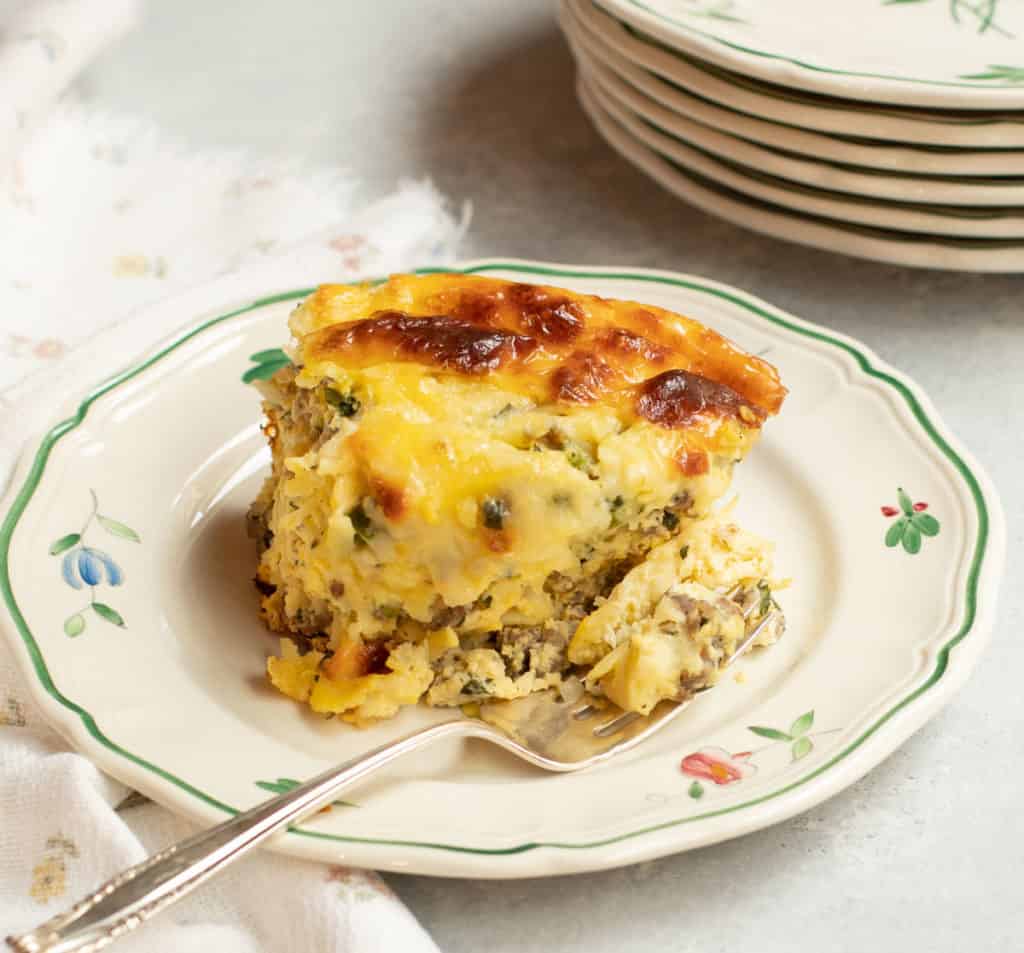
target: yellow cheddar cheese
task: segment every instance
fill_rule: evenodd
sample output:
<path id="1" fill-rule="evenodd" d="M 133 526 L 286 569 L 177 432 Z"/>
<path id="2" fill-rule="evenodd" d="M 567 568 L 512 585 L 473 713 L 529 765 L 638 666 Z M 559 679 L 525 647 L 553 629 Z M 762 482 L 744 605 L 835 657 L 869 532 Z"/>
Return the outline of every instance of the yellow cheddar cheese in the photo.
<path id="1" fill-rule="evenodd" d="M 551 688 L 572 675 L 625 708 L 643 711 L 709 677 L 744 627 L 735 607 L 771 574 L 767 545 L 715 516 L 712 508 L 728 489 L 733 466 L 746 454 L 786 394 L 774 369 L 699 323 L 661 309 L 548 287 L 459 274 L 397 275 L 381 285 L 322 286 L 290 318 L 292 364 L 261 385 L 274 469 L 251 511 L 251 524 L 263 547 L 257 572 L 263 616 L 270 628 L 289 637 L 267 670 L 276 688 L 316 710 L 359 723 L 390 716 L 404 704 L 461 705 Z"/>

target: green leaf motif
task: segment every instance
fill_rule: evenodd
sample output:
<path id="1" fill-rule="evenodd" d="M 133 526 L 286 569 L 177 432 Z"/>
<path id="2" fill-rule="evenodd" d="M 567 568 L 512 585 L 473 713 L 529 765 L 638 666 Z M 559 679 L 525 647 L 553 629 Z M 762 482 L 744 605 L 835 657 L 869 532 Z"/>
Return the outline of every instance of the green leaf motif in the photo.
<path id="1" fill-rule="evenodd" d="M 289 778 L 279 778 L 275 781 L 255 781 L 256 786 L 264 790 L 277 794 L 284 793 L 298 787 L 299 783 L 297 780 Z"/>
<path id="2" fill-rule="evenodd" d="M 914 504 L 909 494 L 901 486 L 897 491 L 898 502 L 902 515 L 892 523 L 885 535 L 885 546 L 892 548 L 900 546 L 909 554 L 913 555 L 920 552 L 924 537 L 934 537 L 940 533 L 940 524 L 937 518 L 926 511 L 928 504 L 924 502 Z M 882 507 L 884 515 L 894 515 L 891 507 Z"/>
<path id="3" fill-rule="evenodd" d="M 139 534 L 125 524 L 102 515 L 97 514 L 97 520 L 104 529 L 112 535 L 135 542 L 142 542 Z"/>
<path id="4" fill-rule="evenodd" d="M 251 354 L 249 360 L 257 364 L 261 364 L 273 362 L 277 363 L 281 362 L 290 363 L 288 355 L 280 348 L 271 348 Z"/>
<path id="5" fill-rule="evenodd" d="M 792 737 L 798 739 L 809 731 L 814 722 L 814 710 L 812 709 L 798 717 L 793 723 L 789 732 Z"/>
<path id="6" fill-rule="evenodd" d="M 799 737 L 793 744 L 791 750 L 793 762 L 803 759 L 812 751 L 814 746 L 812 740 L 808 737 Z"/>
<path id="7" fill-rule="evenodd" d="M 82 537 L 77 533 L 73 533 L 60 538 L 51 545 L 48 551 L 50 555 L 59 555 L 78 543 Z"/>
<path id="8" fill-rule="evenodd" d="M 768 727 L 758 726 L 748 726 L 748 730 L 759 736 L 773 740 L 780 741 L 793 741 L 792 735 L 782 731 Z"/>
<path id="9" fill-rule="evenodd" d="M 907 553 L 912 555 L 920 552 L 922 538 L 919 529 L 913 523 L 909 523 L 906 527 L 903 533 L 902 540 L 903 547 Z"/>
<path id="10" fill-rule="evenodd" d="M 986 71 L 972 74 L 961 74 L 960 79 L 987 81 L 998 81 L 1015 84 L 1024 84 L 1024 66 L 1014 66 L 998 64 L 991 64 Z"/>
<path id="11" fill-rule="evenodd" d="M 286 358 L 283 360 L 271 361 L 263 363 L 257 364 L 247 370 L 242 376 L 242 381 L 247 384 L 257 380 L 267 380 L 274 376 L 278 371 L 285 367 L 290 365 L 291 361 Z"/>
<path id="12" fill-rule="evenodd" d="M 901 487 L 897 489 L 897 496 L 899 505 L 905 515 L 909 517 L 914 513 L 912 500 L 906 492 Z"/>
<path id="13" fill-rule="evenodd" d="M 274 781 L 267 781 L 259 780 L 255 782 L 256 786 L 266 791 L 279 795 L 287 792 L 299 786 L 300 782 L 295 779 L 285 777 L 281 777 Z M 359 807 L 355 803 L 339 799 L 332 802 L 334 805 L 346 807 Z"/>
<path id="14" fill-rule="evenodd" d="M 97 602 L 93 602 L 91 608 L 102 618 L 111 623 L 120 627 L 125 627 L 125 622 L 122 616 L 115 610 L 111 607 L 103 603 Z"/>
<path id="15" fill-rule="evenodd" d="M 699 783 L 701 782 L 694 780 L 688 788 L 688 795 L 695 800 L 699 800 L 704 794 L 704 787 Z"/>
<path id="16" fill-rule="evenodd" d="M 958 26 L 972 21 L 978 35 L 985 35 L 990 29 L 994 33 L 1011 40 L 1015 39 L 1015 35 L 995 21 L 997 10 L 1000 0 L 948 0 L 948 14 L 952 23 Z M 892 6 L 926 2 L 926 0 L 882 0 L 882 6 Z M 960 78 L 989 78 L 991 77 L 977 76 L 963 76 Z M 991 66 L 990 69 L 1014 69 L 1011 67 L 999 67 Z"/>
<path id="17" fill-rule="evenodd" d="M 885 545 L 891 548 L 899 545 L 908 524 L 907 517 L 902 517 L 891 525 L 885 536 Z"/>
<path id="18" fill-rule="evenodd" d="M 715 20 L 730 23 L 743 24 L 747 22 L 733 12 L 734 4 L 733 0 L 704 0 L 704 3 L 692 2 L 687 9 L 679 11 L 684 15 L 700 19 Z"/>
<path id="19" fill-rule="evenodd" d="M 75 613 L 66 620 L 63 627 L 66 635 L 70 637 L 75 637 L 81 634 L 84 630 L 86 626 L 86 621 L 84 616 L 80 613 Z"/>

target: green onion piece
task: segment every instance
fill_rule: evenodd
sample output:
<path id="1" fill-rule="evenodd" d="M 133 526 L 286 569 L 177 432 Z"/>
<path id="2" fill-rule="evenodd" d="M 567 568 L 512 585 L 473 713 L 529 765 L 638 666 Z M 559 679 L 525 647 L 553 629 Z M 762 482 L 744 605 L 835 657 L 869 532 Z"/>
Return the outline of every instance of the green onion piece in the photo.
<path id="1" fill-rule="evenodd" d="M 341 416 L 348 417 L 354 416 L 361 409 L 361 402 L 351 393 L 343 394 L 334 388 L 328 387 L 324 391 L 324 395 L 326 402 L 336 410 Z"/>
<path id="2" fill-rule="evenodd" d="M 503 529 L 505 520 L 509 515 L 510 511 L 508 504 L 502 499 L 493 497 L 485 499 L 482 505 L 483 521 L 485 527 L 492 530 L 499 530 Z"/>
<path id="3" fill-rule="evenodd" d="M 360 503 L 347 513 L 353 525 L 357 544 L 365 545 L 367 541 L 375 535 L 375 528 L 365 511 L 362 504 Z"/>

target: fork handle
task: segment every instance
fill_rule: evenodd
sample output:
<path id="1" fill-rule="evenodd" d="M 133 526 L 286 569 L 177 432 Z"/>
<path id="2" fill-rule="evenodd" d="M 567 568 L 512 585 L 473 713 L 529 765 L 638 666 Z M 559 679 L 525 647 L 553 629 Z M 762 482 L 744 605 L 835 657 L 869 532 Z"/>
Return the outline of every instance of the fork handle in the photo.
<path id="1" fill-rule="evenodd" d="M 267 838 L 329 803 L 343 790 L 394 759 L 443 738 L 474 733 L 469 723 L 459 720 L 432 726 L 380 747 L 321 774 L 291 790 L 266 801 L 215 826 L 168 847 L 120 873 L 66 911 L 26 934 L 7 937 L 8 946 L 18 953 L 95 953 L 186 895 Z"/>

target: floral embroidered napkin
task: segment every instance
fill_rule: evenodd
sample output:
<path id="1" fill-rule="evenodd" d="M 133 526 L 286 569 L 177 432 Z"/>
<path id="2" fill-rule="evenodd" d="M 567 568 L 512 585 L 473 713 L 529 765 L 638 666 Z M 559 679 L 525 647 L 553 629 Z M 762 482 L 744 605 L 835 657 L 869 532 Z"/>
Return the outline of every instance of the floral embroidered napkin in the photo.
<path id="1" fill-rule="evenodd" d="M 20 445 L 44 420 L 46 402 L 55 389 L 87 387 L 89 338 L 149 302 L 224 272 L 258 267 L 271 287 L 382 273 L 452 259 L 464 228 L 428 183 L 405 183 L 392 196 L 360 208 L 353 183 L 336 171 L 236 154 L 195 155 L 167 141 L 147 122 L 99 114 L 57 97 L 99 49 L 130 26 L 136 12 L 133 0 L 0 1 L 0 203 L 0 486 Z M 23 931 L 57 913 L 117 871 L 196 829 L 99 772 L 44 724 L 5 640 L 0 641 L 0 936 Z M 437 951 L 431 940 L 378 875 L 259 853 L 248 858 L 116 947 L 150 953 L 256 953 L 356 953 Z M 154 341 L 173 328 L 151 328 Z"/>

